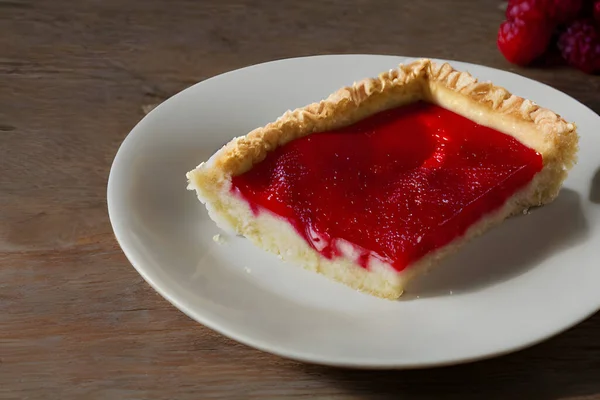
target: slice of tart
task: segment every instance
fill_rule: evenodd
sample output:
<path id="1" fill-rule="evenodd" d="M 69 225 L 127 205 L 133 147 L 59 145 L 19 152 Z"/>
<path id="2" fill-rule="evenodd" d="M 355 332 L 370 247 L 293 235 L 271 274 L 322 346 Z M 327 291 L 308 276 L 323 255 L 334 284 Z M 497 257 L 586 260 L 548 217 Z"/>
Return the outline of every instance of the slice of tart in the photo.
<path id="1" fill-rule="evenodd" d="M 186 176 L 190 185 L 219 227 L 246 237 L 262 249 L 359 290 L 390 299 L 398 298 L 411 278 L 435 264 L 471 239 L 511 216 L 532 207 L 549 203 L 556 197 L 569 170 L 575 164 L 578 142 L 576 127 L 553 112 L 486 82 L 479 82 L 467 73 L 423 59 L 338 90 L 324 100 L 284 114 L 275 121 L 231 141 Z"/>

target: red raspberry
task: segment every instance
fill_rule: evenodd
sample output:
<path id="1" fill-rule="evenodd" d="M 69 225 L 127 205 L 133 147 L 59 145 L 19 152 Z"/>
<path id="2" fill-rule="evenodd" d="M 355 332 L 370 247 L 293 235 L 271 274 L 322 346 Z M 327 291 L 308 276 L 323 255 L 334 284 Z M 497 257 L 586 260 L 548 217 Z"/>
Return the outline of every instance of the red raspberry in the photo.
<path id="1" fill-rule="evenodd" d="M 600 71 L 600 36 L 592 21 L 587 19 L 573 22 L 559 38 L 558 45 L 562 55 L 569 65 L 573 66 L 587 73 L 592 73 Z"/>
<path id="2" fill-rule="evenodd" d="M 555 23 L 560 25 L 561 24 L 570 23 L 575 19 L 582 8 L 583 4 L 583 0 L 545 0 L 546 2 L 545 8 L 548 18 Z"/>
<path id="3" fill-rule="evenodd" d="M 599 23 L 600 23 L 600 0 L 596 0 L 593 6 L 593 16 L 596 22 Z"/>
<path id="4" fill-rule="evenodd" d="M 506 21 L 501 24 L 498 34 L 497 43 L 498 47 L 506 59 L 510 62 L 519 65 L 524 66 L 530 63 L 544 53 L 549 43 L 552 33 L 552 26 L 543 20 L 535 20 L 525 21 L 520 19 L 516 19 L 512 21 Z"/>
<path id="5" fill-rule="evenodd" d="M 516 19 L 527 20 L 533 20 L 531 19 L 539 20 L 546 19 L 545 5 L 544 4 L 546 0 L 509 0 L 506 10 L 506 17 L 508 21 L 512 21 Z"/>

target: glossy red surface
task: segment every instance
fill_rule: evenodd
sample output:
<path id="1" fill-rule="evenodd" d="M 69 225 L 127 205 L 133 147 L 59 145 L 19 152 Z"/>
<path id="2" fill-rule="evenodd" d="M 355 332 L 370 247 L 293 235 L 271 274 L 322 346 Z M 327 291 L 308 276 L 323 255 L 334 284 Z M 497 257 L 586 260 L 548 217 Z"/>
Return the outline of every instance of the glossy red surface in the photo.
<path id="1" fill-rule="evenodd" d="M 373 256 L 401 270 L 431 251 L 445 245 L 465 233 L 466 229 L 486 214 L 498 208 L 519 189 L 524 187 L 543 166 L 541 156 L 512 137 L 475 123 L 459 115 L 435 105 L 421 102 L 377 114 L 351 126 L 331 132 L 317 133 L 295 140 L 271 152 L 266 159 L 244 174 L 233 178 L 233 190 L 240 194 L 258 214 L 266 209 L 288 220 L 308 243 L 327 258 L 339 257 L 348 243 L 353 245 L 355 259 L 366 268 Z"/>

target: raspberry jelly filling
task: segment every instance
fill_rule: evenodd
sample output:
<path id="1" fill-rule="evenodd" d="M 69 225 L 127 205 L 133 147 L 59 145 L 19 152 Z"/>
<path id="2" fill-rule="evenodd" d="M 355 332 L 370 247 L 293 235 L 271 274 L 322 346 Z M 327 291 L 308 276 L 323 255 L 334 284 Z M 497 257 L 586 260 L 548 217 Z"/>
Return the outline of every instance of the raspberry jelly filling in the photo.
<path id="1" fill-rule="evenodd" d="M 498 209 L 515 193 L 526 186 L 543 167 L 542 156 L 510 136 L 476 123 L 444 108 L 424 102 L 417 103 L 381 112 L 345 128 L 313 134 L 292 141 L 270 152 L 265 159 L 247 172 L 232 179 L 232 190 L 248 202 L 256 215 L 266 209 L 286 220 L 314 249 L 328 259 L 348 255 L 366 269 L 375 258 L 401 271 L 430 252 L 448 244 L 465 233 L 467 229 L 487 214 Z"/>

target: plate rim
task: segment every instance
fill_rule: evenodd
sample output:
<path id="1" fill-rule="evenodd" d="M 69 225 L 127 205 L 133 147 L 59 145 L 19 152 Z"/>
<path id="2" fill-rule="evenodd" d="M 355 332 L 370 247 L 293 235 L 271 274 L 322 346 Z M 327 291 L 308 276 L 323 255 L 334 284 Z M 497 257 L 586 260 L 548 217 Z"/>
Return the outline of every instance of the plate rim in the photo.
<path id="1" fill-rule="evenodd" d="M 517 79 L 525 80 L 544 86 L 562 94 L 578 104 L 582 108 L 596 116 L 598 116 L 593 110 L 573 97 L 545 83 L 526 77 L 514 72 L 479 64 L 456 60 L 383 54 L 348 54 L 312 55 L 277 59 L 227 71 L 196 83 L 182 90 L 165 100 L 138 121 L 121 142 L 111 164 L 107 185 L 107 207 L 110 223 L 116 240 L 129 262 L 140 275 L 158 294 L 191 319 L 232 340 L 258 350 L 281 357 L 301 362 L 327 366 L 355 369 L 428 369 L 462 364 L 499 357 L 529 348 L 567 331 L 589 318 L 600 310 L 600 303 L 595 307 L 571 319 L 569 323 L 560 325 L 559 329 L 548 329 L 546 333 L 530 340 L 525 340 L 515 345 L 508 345 L 498 351 L 489 351 L 475 356 L 455 357 L 444 361 L 404 363 L 399 360 L 379 361 L 375 358 L 345 358 L 341 356 L 332 357 L 323 357 L 316 353 L 302 353 L 292 350 L 288 350 L 283 346 L 259 339 L 250 337 L 244 334 L 222 326 L 188 306 L 185 301 L 160 284 L 127 248 L 130 247 L 117 220 L 116 211 L 118 201 L 115 187 L 118 175 L 123 169 L 118 167 L 127 161 L 126 150 L 144 121 L 169 101 L 209 81 L 242 71 L 261 67 L 267 64 L 281 63 L 320 58 L 361 57 L 375 57 L 395 59 L 397 63 L 422 58 L 428 58 L 435 61 L 466 65 L 486 69 L 492 72 L 497 71 L 511 75 Z"/>

